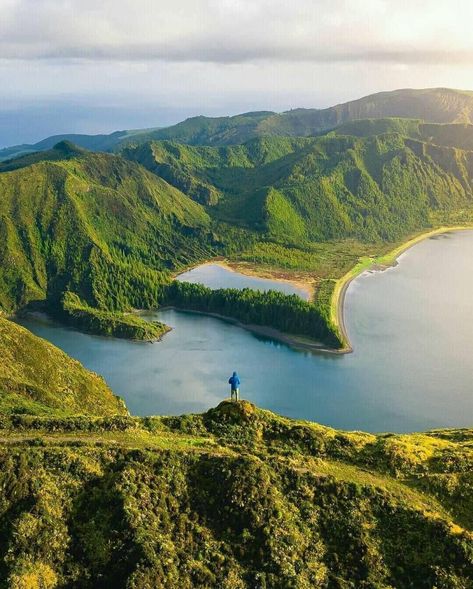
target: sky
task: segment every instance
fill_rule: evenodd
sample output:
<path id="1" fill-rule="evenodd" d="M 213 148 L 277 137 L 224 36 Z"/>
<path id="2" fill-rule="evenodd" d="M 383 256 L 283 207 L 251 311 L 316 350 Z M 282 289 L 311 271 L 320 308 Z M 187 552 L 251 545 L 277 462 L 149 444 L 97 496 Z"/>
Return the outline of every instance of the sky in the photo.
<path id="1" fill-rule="evenodd" d="M 0 0 L 0 146 L 37 141 L 47 136 L 67 132 L 98 133 L 124 129 L 165 126 L 194 115 L 225 115 L 254 110 L 282 111 L 297 107 L 322 108 L 380 91 L 402 88 L 449 87 L 473 90 L 473 2 L 467 0 L 71 0 Z"/>

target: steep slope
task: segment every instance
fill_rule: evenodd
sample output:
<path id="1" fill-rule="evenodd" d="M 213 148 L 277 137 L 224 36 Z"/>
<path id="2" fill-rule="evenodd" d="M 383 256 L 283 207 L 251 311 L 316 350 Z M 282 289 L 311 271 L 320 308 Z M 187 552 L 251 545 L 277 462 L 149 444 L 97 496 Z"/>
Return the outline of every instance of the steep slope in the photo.
<path id="1" fill-rule="evenodd" d="M 447 145 L 455 139 L 453 129 L 420 124 L 416 121 L 364 121 L 347 126 L 352 135 L 345 135 L 344 129 L 319 138 L 266 138 L 252 140 L 243 145 L 217 148 L 179 145 L 172 142 L 156 142 L 123 151 L 126 157 L 139 162 L 197 200 L 211 206 L 207 209 L 215 218 L 260 232 L 262 236 L 284 243 L 298 245 L 308 242 L 353 238 L 367 242 L 391 242 L 430 225 L 432 214 L 448 215 L 469 209 L 472 204 L 473 152 Z M 460 145 L 468 145 L 463 126 L 460 133 Z M 399 131 L 409 132 L 413 139 Z"/>
<path id="2" fill-rule="evenodd" d="M 14 417 L 0 421 L 0 484 L 3 490 L 0 517 L 0 577 L 5 587 L 33 587 L 130 588 L 161 587 L 187 589 L 218 587 L 227 589 L 286 588 L 406 589 L 467 588 L 473 584 L 472 500 L 473 496 L 471 430 L 454 430 L 402 436 L 339 432 L 316 424 L 291 420 L 260 410 L 245 401 L 238 403 L 225 402 L 205 414 L 176 417 L 77 419 Z"/>
<path id="3" fill-rule="evenodd" d="M 417 90 L 413 89 L 404 89 L 388 92 L 382 92 L 359 99 L 324 109 L 297 109 L 269 117 L 258 126 L 258 133 L 264 135 L 305 136 L 318 134 L 329 129 L 333 129 L 346 122 L 359 119 L 374 119 L 392 117 L 419 119 L 433 123 L 473 123 L 473 93 L 465 91 L 443 88 Z"/>
<path id="4" fill-rule="evenodd" d="M 234 117 L 213 118 L 207 117 L 195 117 L 171 127 L 125 139 L 119 145 L 138 144 L 148 140 L 172 140 L 193 145 L 207 145 L 220 146 L 241 143 L 255 137 L 274 136 L 314 136 L 335 128 L 348 121 L 360 119 L 397 117 L 423 120 L 432 123 L 456 123 L 469 124 L 473 123 L 473 93 L 452 89 L 438 88 L 421 90 L 407 89 L 379 93 L 324 109 L 296 109 L 281 113 L 251 113 Z"/>
<path id="5" fill-rule="evenodd" d="M 0 317 L 0 412 L 7 413 L 59 414 L 64 415 L 72 414 L 111 415 L 127 415 L 128 413 L 123 402 L 114 395 L 101 377 L 84 369 L 80 363 L 70 358 L 60 350 L 44 340 L 33 335 L 29 331 L 6 319 Z"/>
<path id="6" fill-rule="evenodd" d="M 67 142 L 62 142 L 50 151 L 27 155 L 0 165 L 0 228 L 6 237 L 0 249 L 0 305 L 10 312 L 34 302 L 46 302 L 48 311 L 64 321 L 89 332 L 141 340 L 157 340 L 169 330 L 164 324 L 147 322 L 135 314 L 123 314 L 136 308 L 155 308 L 163 304 L 223 313 L 241 321 L 285 330 L 330 345 L 339 346 L 340 338 L 315 306 L 301 300 L 281 295 L 277 300 L 266 295 L 236 291 L 222 291 L 217 298 L 205 290 L 183 292 L 172 284 L 172 271 L 223 252 L 239 250 L 257 240 L 254 233 L 212 222 L 203 207 L 159 177 L 146 171 L 143 167 L 118 156 L 91 154 Z"/>
<path id="7" fill-rule="evenodd" d="M 473 150 L 473 124 L 440 124 L 424 123 L 420 120 L 392 118 L 389 119 L 369 119 L 350 121 L 339 126 L 329 135 L 348 135 L 360 137 L 367 137 L 391 133 L 396 133 L 434 145 L 445 147 L 451 147 L 469 151 Z"/>
<path id="8" fill-rule="evenodd" d="M 139 298 L 146 291 L 148 297 L 154 297 L 162 273 L 207 256 L 211 250 L 210 219 L 202 207 L 161 179 L 151 174 L 138 165 L 116 156 L 84 152 L 63 141 L 50 151 L 21 158 L 0 167 L 0 177 L 0 229 L 2 236 L 0 247 L 0 306 L 8 312 L 35 300 L 59 300 L 69 288 L 93 306 L 115 309 L 130 308 L 135 302 L 146 303 Z"/>

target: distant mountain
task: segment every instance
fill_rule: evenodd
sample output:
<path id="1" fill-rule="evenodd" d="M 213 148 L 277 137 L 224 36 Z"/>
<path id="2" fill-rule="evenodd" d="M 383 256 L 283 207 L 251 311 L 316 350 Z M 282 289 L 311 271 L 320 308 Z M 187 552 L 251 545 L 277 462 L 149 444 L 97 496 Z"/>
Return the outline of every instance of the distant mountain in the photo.
<path id="1" fill-rule="evenodd" d="M 42 140 L 34 144 L 24 144 L 0 149 L 0 161 L 8 160 L 22 155 L 26 155 L 35 152 L 48 150 L 52 148 L 61 141 L 68 141 L 78 146 L 91 151 L 100 152 L 104 152 L 113 151 L 114 147 L 122 141 L 137 134 L 150 132 L 157 129 L 146 129 L 135 131 L 131 130 L 123 131 L 117 131 L 110 134 L 89 135 L 81 134 L 67 134 L 55 135 Z"/>
<path id="2" fill-rule="evenodd" d="M 269 111 L 253 112 L 227 117 L 210 117 L 200 116 L 191 118 L 172 126 L 160 129 L 148 129 L 129 131 L 118 131 L 109 135 L 61 135 L 51 137 L 32 145 L 20 145 L 0 150 L 0 161 L 36 151 L 49 149 L 62 140 L 69 140 L 82 147 L 94 151 L 117 151 L 129 145 L 136 145 L 152 140 L 173 140 L 184 144 L 219 146 L 241 144 L 255 137 L 276 136 L 302 137 L 318 135 L 334 129 L 347 122 L 360 119 L 401 118 L 417 119 L 431 123 L 448 123 L 473 124 L 473 92 L 442 88 L 416 90 L 406 89 L 379 93 L 324 109 L 296 109 L 279 114 Z"/>
<path id="3" fill-rule="evenodd" d="M 335 128 L 346 122 L 361 119 L 374 119 L 394 117 L 416 119 L 434 123 L 473 123 L 473 92 L 441 88 L 423 90 L 405 89 L 374 94 L 360 99 L 341 104 L 325 109 L 297 109 L 267 118 L 258 128 L 258 133 L 264 135 L 303 136 L 312 135 Z"/>
<path id="4" fill-rule="evenodd" d="M 0 244 L 0 307 L 11 312 L 34 300 L 47 301 L 56 309 L 68 291 L 77 294 L 87 307 L 118 311 L 155 306 L 169 273 L 216 255 L 244 255 L 258 243 L 277 265 L 292 256 L 286 248 L 309 252 L 315 244 L 355 240 L 362 249 L 398 241 L 413 233 L 440 223 L 456 224 L 471 221 L 473 204 L 473 128 L 465 124 L 434 124 L 413 120 L 395 118 L 350 121 L 319 137 L 257 137 L 237 146 L 193 146 L 166 140 L 125 147 L 120 155 L 90 152 L 67 141 L 61 141 L 50 150 L 28 154 L 0 164 L 0 234 L 5 237 Z"/>
<path id="5" fill-rule="evenodd" d="M 67 140 L 63 140 L 56 144 L 55 144 L 53 148 L 42 151 L 37 151 L 22 154 L 10 159 L 0 162 L 0 172 L 12 171 L 18 169 L 43 161 L 48 161 L 65 160 L 84 155 L 89 152 L 87 150 Z"/>
<path id="6" fill-rule="evenodd" d="M 346 122 L 361 119 L 375 119 L 392 117 L 418 119 L 433 123 L 473 123 L 473 93 L 457 90 L 441 89 L 411 90 L 407 89 L 380 93 L 325 109 L 297 109 L 278 114 L 265 112 L 218 118 L 194 117 L 176 125 L 148 133 L 132 136 L 120 141 L 119 145 L 139 144 L 146 140 L 170 140 L 193 145 L 207 145 L 218 146 L 239 144 L 255 137 L 280 136 L 301 137 L 318 135 L 333 129 Z"/>
<path id="7" fill-rule="evenodd" d="M 244 144 L 218 147 L 184 145 L 173 141 L 155 141 L 124 148 L 121 155 L 92 153 L 65 140 L 50 149 L 0 163 L 0 233 L 6 237 L 0 244 L 0 307 L 9 312 L 37 299 L 57 303 L 67 290 L 78 294 L 87 305 L 115 311 L 154 304 L 164 275 L 222 252 L 244 252 L 256 241 L 304 249 L 316 243 L 351 239 L 363 244 L 393 242 L 438 222 L 467 222 L 473 205 L 473 128 L 464 124 L 440 125 L 405 119 L 378 119 L 347 122 L 320 137 L 264 137 L 251 139 Z"/>

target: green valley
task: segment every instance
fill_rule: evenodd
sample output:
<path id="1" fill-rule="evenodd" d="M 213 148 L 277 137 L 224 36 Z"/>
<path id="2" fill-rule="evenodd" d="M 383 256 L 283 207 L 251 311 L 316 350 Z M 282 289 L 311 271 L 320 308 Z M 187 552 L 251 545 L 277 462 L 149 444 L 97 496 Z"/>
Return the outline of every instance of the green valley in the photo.
<path id="1" fill-rule="evenodd" d="M 123 148 L 121 155 L 94 154 L 65 141 L 48 151 L 29 154 L 0 164 L 2 195 L 0 220 L 7 238 L 3 244 L 0 299 L 4 311 L 9 312 L 45 300 L 51 311 L 92 331 L 152 340 L 161 336 L 166 329 L 147 326 L 137 316 L 122 315 L 136 308 L 155 308 L 161 304 L 182 306 L 183 297 L 172 299 L 172 278 L 179 270 L 220 255 L 234 263 L 301 278 L 315 286 L 315 301 L 302 304 L 297 325 L 308 312 L 317 317 L 312 330 L 297 328 L 295 335 L 308 336 L 335 347 L 349 348 L 333 308 L 339 281 L 355 268 L 388 253 L 413 236 L 440 227 L 469 226 L 473 217 L 473 153 L 470 149 L 472 133 L 468 124 L 428 124 L 418 120 L 394 118 L 351 121 L 320 137 L 265 137 L 252 139 L 243 144 L 220 147 L 194 146 L 163 140 Z M 77 298 L 81 311 L 65 313 L 61 302 L 69 292 Z M 221 314 L 222 304 L 199 303 L 194 297 L 193 308 Z M 232 317 L 236 301 L 225 305 L 225 313 Z M 242 293 L 233 295 L 243 304 Z M 269 319 L 264 325 L 277 328 Z"/>

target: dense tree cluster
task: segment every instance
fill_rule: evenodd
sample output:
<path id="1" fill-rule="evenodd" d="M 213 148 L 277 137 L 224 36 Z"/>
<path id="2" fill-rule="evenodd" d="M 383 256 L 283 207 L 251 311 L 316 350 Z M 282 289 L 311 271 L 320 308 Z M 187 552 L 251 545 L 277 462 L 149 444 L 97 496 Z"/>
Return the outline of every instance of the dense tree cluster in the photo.
<path id="1" fill-rule="evenodd" d="M 305 336 L 321 341 L 333 347 L 339 347 L 341 343 L 338 337 L 325 319 L 314 305 L 303 300 L 296 295 L 286 295 L 280 292 L 271 290 L 266 292 L 257 291 L 246 288 L 241 290 L 233 289 L 224 289 L 212 290 L 200 284 L 188 283 L 175 281 L 166 288 L 163 303 L 181 308 L 219 314 L 237 319 L 243 323 L 271 327 L 290 334 Z"/>
<path id="2" fill-rule="evenodd" d="M 74 293 L 68 292 L 63 297 L 61 309 L 59 315 L 62 319 L 80 329 L 90 333 L 143 341 L 152 341 L 160 339 L 170 329 L 165 325 L 157 321 L 147 321 L 135 314 L 131 313 L 112 312 L 90 307 L 86 304 Z"/>

